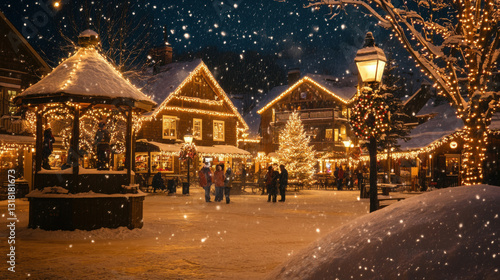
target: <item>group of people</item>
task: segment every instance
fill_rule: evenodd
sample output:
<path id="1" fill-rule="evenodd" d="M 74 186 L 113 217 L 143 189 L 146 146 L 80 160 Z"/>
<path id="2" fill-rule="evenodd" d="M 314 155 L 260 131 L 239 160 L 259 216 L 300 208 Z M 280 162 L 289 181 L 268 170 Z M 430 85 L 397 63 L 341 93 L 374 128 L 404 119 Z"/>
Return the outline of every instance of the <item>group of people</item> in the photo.
<path id="1" fill-rule="evenodd" d="M 231 184 L 233 177 L 231 168 L 228 168 L 225 173 L 223 164 L 219 164 L 216 166 L 216 170 L 213 174 L 210 168 L 207 162 L 198 173 L 199 175 L 199 183 L 201 187 L 205 190 L 205 202 L 211 202 L 210 193 L 210 189 L 213 182 L 215 185 L 215 195 L 214 202 L 221 202 L 225 196 L 226 204 L 230 204 L 230 196 Z"/>
<path id="2" fill-rule="evenodd" d="M 213 174 L 208 164 L 205 164 L 199 172 L 199 184 L 205 191 L 205 202 L 211 202 L 210 193 L 210 189 L 213 182 L 215 185 L 215 195 L 214 202 L 221 202 L 225 196 L 226 204 L 230 204 L 230 197 L 231 183 L 233 179 L 233 175 L 230 167 L 224 172 L 224 166 L 220 164 L 216 166 L 216 170 Z M 268 195 L 268 202 L 276 202 L 277 200 L 278 188 L 281 198 L 278 202 L 285 202 L 286 196 L 286 190 L 288 183 L 288 171 L 286 170 L 284 165 L 280 165 L 280 172 L 273 170 L 272 166 L 268 166 L 268 171 L 265 178 L 266 187 Z"/>
<path id="3" fill-rule="evenodd" d="M 348 167 L 344 170 L 341 165 L 340 167 L 336 167 L 336 168 L 333 174 L 335 178 L 338 190 L 342 190 L 345 185 L 348 189 L 353 189 L 354 187 L 354 178 L 352 173 L 349 167 Z M 358 180 L 358 186 L 360 183 L 360 179 L 361 181 L 363 177 L 363 173 L 361 170 L 357 170 L 355 175 Z"/>
<path id="4" fill-rule="evenodd" d="M 279 186 L 279 190 L 281 198 L 278 202 L 285 202 L 286 196 L 286 188 L 288 184 L 288 171 L 286 170 L 284 165 L 280 165 L 280 172 L 273 170 L 273 167 L 271 166 L 268 167 L 268 171 L 265 177 L 265 182 L 268 195 L 268 199 L 267 202 L 276 202 L 277 200 L 278 184 Z"/>

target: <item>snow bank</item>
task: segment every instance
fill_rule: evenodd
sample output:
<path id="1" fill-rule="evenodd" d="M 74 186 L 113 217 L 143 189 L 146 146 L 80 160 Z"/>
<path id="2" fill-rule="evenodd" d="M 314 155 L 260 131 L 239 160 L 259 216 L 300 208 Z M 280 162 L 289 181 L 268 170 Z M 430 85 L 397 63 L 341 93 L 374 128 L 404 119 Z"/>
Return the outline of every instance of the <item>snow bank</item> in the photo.
<path id="1" fill-rule="evenodd" d="M 499 263 L 500 243 L 499 237 L 500 227 L 499 217 L 500 209 L 500 188 L 486 185 L 449 188 L 423 194 L 358 218 L 351 223 L 341 227 L 308 247 L 277 268 L 269 275 L 268 279 L 427 279 L 500 279 Z"/>

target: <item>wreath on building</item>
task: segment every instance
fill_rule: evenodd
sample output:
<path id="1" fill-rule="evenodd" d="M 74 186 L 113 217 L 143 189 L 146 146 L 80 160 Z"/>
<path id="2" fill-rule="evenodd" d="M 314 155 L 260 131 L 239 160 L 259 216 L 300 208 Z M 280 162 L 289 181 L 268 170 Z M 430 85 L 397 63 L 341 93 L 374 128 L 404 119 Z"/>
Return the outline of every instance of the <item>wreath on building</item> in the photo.
<path id="1" fill-rule="evenodd" d="M 180 152 L 179 153 L 179 159 L 181 160 L 185 160 L 189 158 L 192 159 L 197 155 L 197 152 L 196 147 L 194 143 L 185 143 L 181 148 Z"/>

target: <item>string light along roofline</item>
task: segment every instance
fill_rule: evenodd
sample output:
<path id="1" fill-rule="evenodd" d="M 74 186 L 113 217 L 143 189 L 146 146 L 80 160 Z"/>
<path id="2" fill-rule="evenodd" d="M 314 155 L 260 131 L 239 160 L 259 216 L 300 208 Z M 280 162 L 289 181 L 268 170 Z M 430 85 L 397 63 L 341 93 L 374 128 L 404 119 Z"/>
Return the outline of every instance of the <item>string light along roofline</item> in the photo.
<path id="1" fill-rule="evenodd" d="M 158 106 L 152 114 L 148 116 L 144 116 L 145 120 L 151 120 L 157 117 L 162 110 L 170 110 L 181 111 L 218 116 L 223 116 L 227 117 L 236 116 L 242 126 L 241 130 L 245 131 L 249 129 L 247 124 L 225 92 L 219 85 L 206 65 L 201 61 L 200 63 L 178 87 Z M 211 105 L 222 105 L 218 101 L 201 99 L 202 98 L 194 98 L 186 97 L 181 95 L 182 90 L 188 83 L 192 81 L 195 76 L 201 72 L 202 70 L 214 86 L 222 98 L 232 111 L 232 113 L 225 113 L 214 111 L 187 108 L 173 107 L 168 105 L 171 100 L 175 99 L 179 99 L 191 102 L 196 102 Z"/>
<path id="2" fill-rule="evenodd" d="M 353 102 L 354 97 L 348 100 L 346 100 L 342 98 L 323 86 L 318 83 L 309 77 L 305 76 L 298 81 L 281 94 L 276 98 L 261 109 L 256 112 L 261 115 L 264 112 L 275 104 L 280 100 L 286 96 L 291 92 L 297 88 L 302 84 L 306 82 L 312 83 L 314 85 L 327 93 L 336 99 L 340 101 L 345 104 L 348 104 Z"/>

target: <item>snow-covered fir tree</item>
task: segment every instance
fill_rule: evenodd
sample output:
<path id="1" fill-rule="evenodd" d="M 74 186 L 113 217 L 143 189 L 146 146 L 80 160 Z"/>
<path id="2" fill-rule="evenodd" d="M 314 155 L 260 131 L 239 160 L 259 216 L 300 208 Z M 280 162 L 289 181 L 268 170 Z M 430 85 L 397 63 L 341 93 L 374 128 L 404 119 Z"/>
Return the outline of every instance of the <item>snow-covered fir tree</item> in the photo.
<path id="1" fill-rule="evenodd" d="M 314 155 L 315 153 L 312 146 L 310 144 L 310 139 L 306 134 L 298 113 L 293 112 L 290 116 L 284 129 L 279 133 L 279 146 L 278 155 L 280 164 L 284 164 L 288 171 L 290 180 L 295 180 L 306 185 L 310 184 L 313 180 L 315 159 Z"/>

